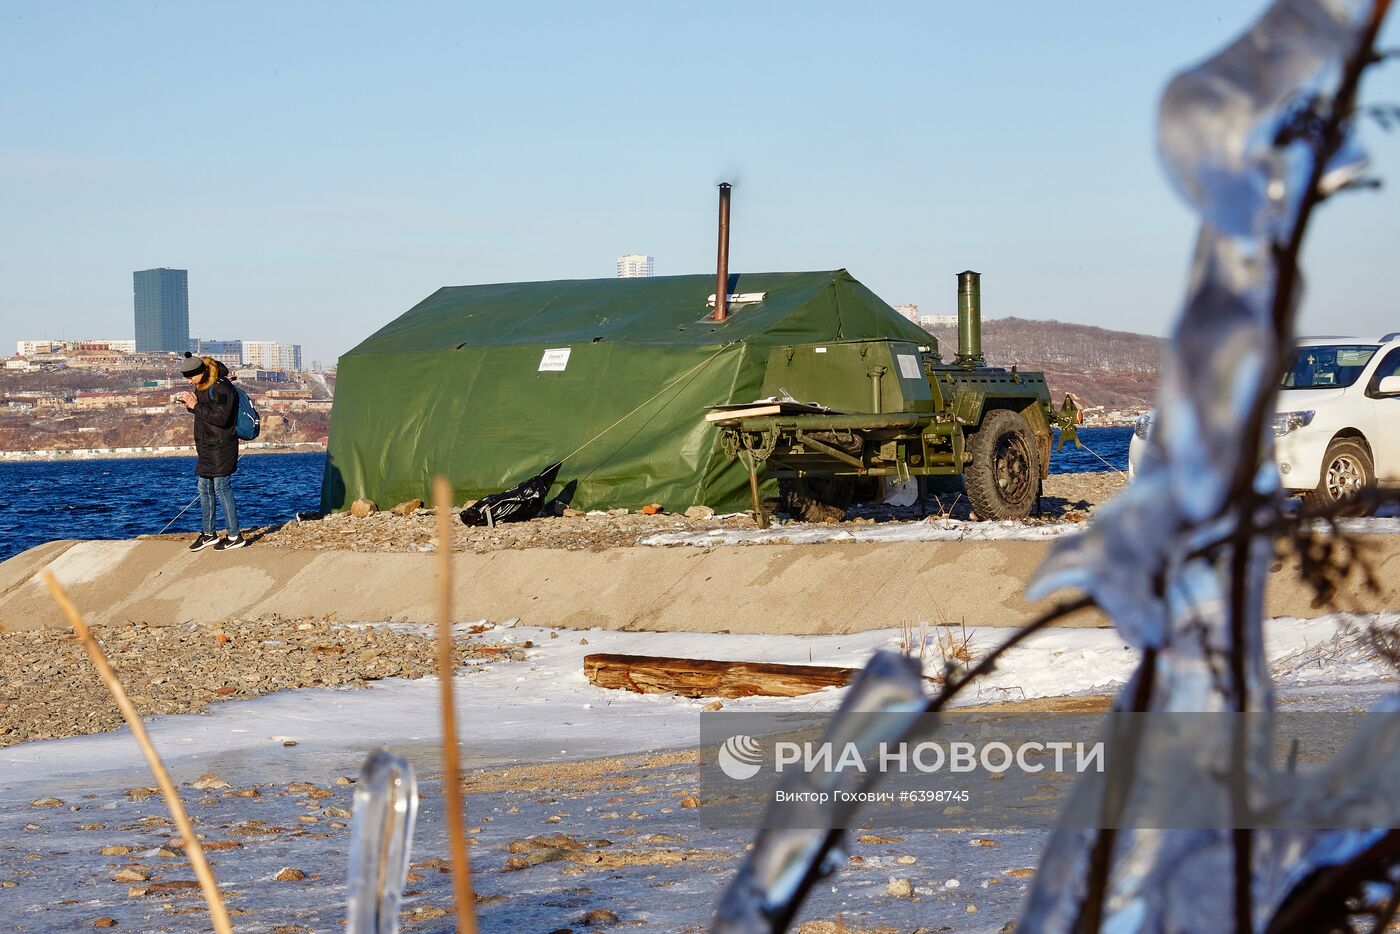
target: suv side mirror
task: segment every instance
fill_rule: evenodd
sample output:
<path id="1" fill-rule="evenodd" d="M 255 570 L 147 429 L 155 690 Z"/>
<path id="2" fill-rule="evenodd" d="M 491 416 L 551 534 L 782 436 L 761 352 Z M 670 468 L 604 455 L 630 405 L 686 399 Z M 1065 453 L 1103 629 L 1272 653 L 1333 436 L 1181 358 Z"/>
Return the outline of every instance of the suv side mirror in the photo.
<path id="1" fill-rule="evenodd" d="M 1377 386 L 1377 393 L 1381 395 L 1400 395 L 1400 375 L 1391 375 L 1380 380 Z"/>

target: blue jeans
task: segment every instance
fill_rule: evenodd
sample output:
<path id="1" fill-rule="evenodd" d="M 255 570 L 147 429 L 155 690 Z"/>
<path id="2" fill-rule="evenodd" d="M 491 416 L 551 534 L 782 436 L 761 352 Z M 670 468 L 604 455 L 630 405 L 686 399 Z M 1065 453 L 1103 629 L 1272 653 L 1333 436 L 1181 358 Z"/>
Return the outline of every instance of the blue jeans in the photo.
<path id="1" fill-rule="evenodd" d="M 236 536 L 240 534 L 230 476 L 212 478 L 197 477 L 198 491 L 202 509 L 203 534 L 210 536 L 215 535 L 215 497 L 222 506 L 229 536 Z"/>

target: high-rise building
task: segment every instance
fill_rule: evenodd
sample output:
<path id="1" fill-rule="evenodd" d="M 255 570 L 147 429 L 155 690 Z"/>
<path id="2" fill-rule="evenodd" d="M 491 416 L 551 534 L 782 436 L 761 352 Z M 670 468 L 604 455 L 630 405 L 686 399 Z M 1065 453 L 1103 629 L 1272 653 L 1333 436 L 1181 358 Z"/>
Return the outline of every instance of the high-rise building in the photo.
<path id="1" fill-rule="evenodd" d="M 894 310 L 913 323 L 918 323 L 920 317 L 919 312 L 919 306 L 916 304 L 903 304 L 895 306 Z"/>
<path id="2" fill-rule="evenodd" d="M 133 272 L 135 331 L 136 352 L 185 352 L 189 342 L 189 329 L 187 269 L 157 268 Z"/>
<path id="3" fill-rule="evenodd" d="M 254 341 L 242 340 L 243 363 L 247 366 L 266 370 L 301 371 L 301 345 L 268 341 Z"/>
<path id="4" fill-rule="evenodd" d="M 617 278 L 653 277 L 654 257 L 638 254 L 629 254 L 618 258 L 617 263 Z"/>

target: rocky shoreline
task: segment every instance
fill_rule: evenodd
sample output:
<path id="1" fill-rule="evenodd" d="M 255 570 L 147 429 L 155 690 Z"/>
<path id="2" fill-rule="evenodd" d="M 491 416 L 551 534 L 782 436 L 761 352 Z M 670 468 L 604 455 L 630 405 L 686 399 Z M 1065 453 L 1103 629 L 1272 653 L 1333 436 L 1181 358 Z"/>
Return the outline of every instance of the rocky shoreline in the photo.
<path id="1" fill-rule="evenodd" d="M 193 457 L 195 453 L 194 445 L 176 445 L 157 448 L 52 449 L 14 451 L 0 451 L 0 462 L 50 462 L 84 460 L 154 458 L 171 457 Z M 240 448 L 240 456 L 263 454 L 288 453 L 324 453 L 325 446 L 313 441 L 283 443 L 273 442 L 264 443 L 252 442 L 243 443 Z"/>
<path id="2" fill-rule="evenodd" d="M 419 678 L 436 672 L 436 644 L 432 634 L 385 626 L 334 626 L 320 620 L 272 617 L 255 620 L 234 620 L 216 625 L 150 626 L 140 623 L 94 628 L 94 633 L 142 716 L 201 712 L 212 703 L 303 687 L 362 687 L 371 681 L 390 677 Z M 0 748 L 22 742 L 118 730 L 123 719 L 70 630 L 0 631 Z M 458 637 L 455 658 L 459 669 L 471 659 L 520 660 L 526 647 L 490 641 L 490 625 Z"/>
<path id="3" fill-rule="evenodd" d="M 594 551 L 639 545 L 647 537 L 666 532 L 702 532 L 717 529 L 754 529 L 753 515 L 746 513 L 703 518 L 667 513 L 644 515 L 638 510 L 589 513 L 572 513 L 488 528 L 464 526 L 453 517 L 453 550 L 477 553 L 516 549 L 547 548 Z M 257 546 L 317 550 L 335 549 L 363 552 L 425 552 L 433 550 L 437 523 L 431 510 L 421 507 L 401 516 L 388 511 L 389 504 L 382 509 L 363 518 L 352 517 L 348 512 L 256 530 L 253 534 Z M 1126 476 L 1118 472 L 1055 474 L 1045 480 L 1041 514 L 1024 520 L 1031 524 L 1081 523 L 1125 486 Z M 853 526 L 892 522 L 917 522 L 929 516 L 966 520 L 972 518 L 968 500 L 958 492 L 928 498 L 921 507 L 855 507 L 843 521 L 826 525 Z M 794 529 L 808 524 L 791 522 Z"/>

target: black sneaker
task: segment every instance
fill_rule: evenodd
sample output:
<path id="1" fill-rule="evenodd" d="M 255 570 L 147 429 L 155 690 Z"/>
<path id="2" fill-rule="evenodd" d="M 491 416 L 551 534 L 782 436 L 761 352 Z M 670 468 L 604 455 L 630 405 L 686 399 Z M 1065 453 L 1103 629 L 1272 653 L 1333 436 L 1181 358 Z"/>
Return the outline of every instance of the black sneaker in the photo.
<path id="1" fill-rule="evenodd" d="M 219 540 L 214 549 L 220 551 L 243 547 L 247 544 L 247 540 L 243 538 L 241 534 Z"/>
<path id="2" fill-rule="evenodd" d="M 201 534 L 189 546 L 190 552 L 198 552 L 212 545 L 219 541 L 216 536 Z"/>

